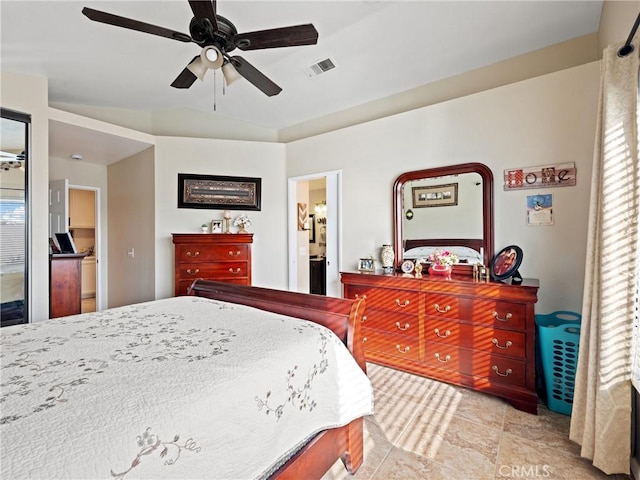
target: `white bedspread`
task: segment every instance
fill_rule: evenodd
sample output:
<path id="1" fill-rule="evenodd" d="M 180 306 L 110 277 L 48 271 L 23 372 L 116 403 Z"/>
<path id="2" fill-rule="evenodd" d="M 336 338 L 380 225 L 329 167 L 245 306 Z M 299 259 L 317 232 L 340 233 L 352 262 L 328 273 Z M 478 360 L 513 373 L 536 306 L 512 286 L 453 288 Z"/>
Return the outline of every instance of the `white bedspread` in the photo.
<path id="1" fill-rule="evenodd" d="M 268 475 L 274 464 L 311 435 L 329 427 L 343 425 L 358 417 L 374 413 L 371 383 L 336 336 L 320 325 L 241 306 L 194 297 L 181 297 L 1 329 L 0 426 L 1 446 L 0 479 L 130 479 L 139 478 L 206 479 L 251 479 Z"/>

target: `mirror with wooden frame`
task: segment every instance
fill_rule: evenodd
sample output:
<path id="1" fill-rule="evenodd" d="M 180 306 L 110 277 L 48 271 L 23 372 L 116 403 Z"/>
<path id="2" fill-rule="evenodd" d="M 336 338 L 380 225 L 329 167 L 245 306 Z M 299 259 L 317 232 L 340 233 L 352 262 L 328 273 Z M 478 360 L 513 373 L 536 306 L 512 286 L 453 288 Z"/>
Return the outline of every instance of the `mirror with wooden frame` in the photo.
<path id="1" fill-rule="evenodd" d="M 453 267 L 453 274 L 472 275 L 474 264 L 479 263 L 488 266 L 493 255 L 494 245 L 493 208 L 493 174 L 486 165 L 479 163 L 462 164 L 407 172 L 400 175 L 393 184 L 393 199 L 395 267 L 399 270 L 404 260 L 425 259 L 436 250 L 448 250 L 456 255 L 457 261 Z"/>

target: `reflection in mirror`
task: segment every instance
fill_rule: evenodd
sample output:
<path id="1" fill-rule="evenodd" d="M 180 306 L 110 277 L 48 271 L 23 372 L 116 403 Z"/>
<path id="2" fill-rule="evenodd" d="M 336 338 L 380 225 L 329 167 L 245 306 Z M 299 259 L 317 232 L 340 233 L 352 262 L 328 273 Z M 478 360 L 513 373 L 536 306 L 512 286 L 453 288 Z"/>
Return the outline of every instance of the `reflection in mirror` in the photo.
<path id="1" fill-rule="evenodd" d="M 26 268 L 27 250 L 27 181 L 28 137 L 30 116 L 2 109 L 1 113 L 0 134 L 0 280 L 0 289 L 1 327 L 28 322 L 27 307 L 27 272 Z"/>
<path id="2" fill-rule="evenodd" d="M 493 177 L 489 168 L 479 162 L 459 165 L 408 172 L 399 176 L 394 185 L 394 233 L 397 267 L 405 260 L 415 260 L 427 257 L 436 250 L 449 250 L 457 256 L 458 262 L 454 268 L 454 273 L 471 274 L 473 265 L 477 263 L 487 265 L 493 252 Z"/>

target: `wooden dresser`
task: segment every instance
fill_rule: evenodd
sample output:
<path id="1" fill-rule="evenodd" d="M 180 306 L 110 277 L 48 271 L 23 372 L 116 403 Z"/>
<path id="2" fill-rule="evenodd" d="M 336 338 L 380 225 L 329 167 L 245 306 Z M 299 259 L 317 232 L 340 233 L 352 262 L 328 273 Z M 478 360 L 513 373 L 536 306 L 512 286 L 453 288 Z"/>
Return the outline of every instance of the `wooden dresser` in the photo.
<path id="1" fill-rule="evenodd" d="M 519 409 L 531 413 L 537 413 L 537 397 L 535 383 L 535 330 L 534 305 L 537 300 L 538 280 L 526 279 L 518 286 L 505 283 L 475 281 L 470 277 L 447 279 L 443 277 L 424 275 L 418 278 L 399 274 L 373 274 L 342 272 L 345 298 L 365 298 L 367 307 L 363 319 L 364 348 L 367 361 L 485 392 L 504 398 Z"/>
<path id="2" fill-rule="evenodd" d="M 202 233 L 184 234 L 172 233 L 175 249 L 175 263 L 174 278 L 175 296 L 185 295 L 188 288 L 195 279 L 201 279 L 221 281 L 238 284 L 251 285 L 251 250 L 253 234 L 212 234 Z"/>
<path id="3" fill-rule="evenodd" d="M 49 283 L 49 303 L 50 308 L 49 317 L 54 318 L 70 315 L 81 314 L 82 259 L 88 255 L 85 252 L 80 254 L 56 254 L 50 255 Z"/>

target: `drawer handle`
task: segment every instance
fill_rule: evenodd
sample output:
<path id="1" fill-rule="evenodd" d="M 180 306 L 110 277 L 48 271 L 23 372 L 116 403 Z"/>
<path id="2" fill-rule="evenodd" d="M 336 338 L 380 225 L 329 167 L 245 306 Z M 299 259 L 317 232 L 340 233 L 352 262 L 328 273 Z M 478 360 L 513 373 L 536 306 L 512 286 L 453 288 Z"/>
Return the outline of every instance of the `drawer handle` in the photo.
<path id="1" fill-rule="evenodd" d="M 229 256 L 236 257 L 241 255 L 241 253 L 240 251 L 232 252 L 234 251 L 230 251 L 228 252 Z"/>
<path id="2" fill-rule="evenodd" d="M 444 309 L 441 309 L 439 305 L 439 304 L 435 303 L 434 306 L 435 310 L 439 312 L 440 313 L 447 313 L 451 308 L 451 306 L 449 305 L 445 306 Z"/>
<path id="3" fill-rule="evenodd" d="M 362 315 L 361 323 L 363 323 L 367 320 L 367 316 L 365 314 L 363 317 Z"/>
<path id="4" fill-rule="evenodd" d="M 497 348 L 503 349 L 507 349 L 511 346 L 513 345 L 513 344 L 510 340 L 506 342 L 504 346 L 503 346 L 499 344 L 499 340 L 496 338 L 494 338 L 493 337 L 492 342 Z"/>
<path id="5" fill-rule="evenodd" d="M 435 355 L 434 355 L 437 360 L 442 363 L 447 363 L 449 360 L 450 362 L 451 357 L 450 355 L 446 355 L 443 360 L 440 358 L 440 354 L 439 353 L 435 353 Z"/>
<path id="6" fill-rule="evenodd" d="M 395 302 L 398 307 L 404 308 L 408 306 L 410 302 L 409 300 L 405 300 L 405 302 L 401 304 L 399 299 L 396 299 Z"/>
<path id="7" fill-rule="evenodd" d="M 195 257 L 199 256 L 200 252 L 198 251 L 194 252 L 193 255 L 191 251 L 187 251 L 186 254 L 186 256 L 191 257 Z"/>
<path id="8" fill-rule="evenodd" d="M 499 317 L 499 315 L 497 311 L 494 311 L 492 314 L 495 319 L 499 321 L 506 322 L 512 317 L 512 315 L 511 313 L 507 313 L 504 319 Z"/>
<path id="9" fill-rule="evenodd" d="M 363 337 L 362 342 L 362 343 L 366 343 L 368 341 L 368 337 Z"/>
<path id="10" fill-rule="evenodd" d="M 241 268 L 238 267 L 234 272 L 233 268 L 229 268 L 229 272 L 233 274 L 237 274 L 241 273 Z"/>
<path id="11" fill-rule="evenodd" d="M 402 350 L 401 347 L 398 343 L 396 346 L 397 351 L 404 354 L 409 352 L 410 348 L 409 346 L 405 346 Z"/>
<path id="12" fill-rule="evenodd" d="M 362 294 L 362 299 L 365 299 L 365 301 L 367 297 L 365 293 L 363 296 Z M 359 294 L 355 294 L 355 298 L 360 298 Z"/>
<path id="13" fill-rule="evenodd" d="M 450 330 L 445 330 L 444 334 L 441 334 L 439 329 L 435 327 L 434 332 L 436 335 L 437 336 L 441 338 L 446 338 L 451 335 L 451 334 Z"/>
<path id="14" fill-rule="evenodd" d="M 513 373 L 512 370 L 513 369 L 508 368 L 504 374 L 500 372 L 498 366 L 494 365 L 493 367 L 492 365 L 492 370 L 498 375 L 504 377 L 506 377 Z"/>
<path id="15" fill-rule="evenodd" d="M 192 271 L 191 269 L 187 269 L 186 272 L 191 275 L 193 275 L 198 274 L 200 270 L 198 269 L 196 269 Z"/>
<path id="16" fill-rule="evenodd" d="M 409 329 L 410 325 L 409 323 L 405 323 L 404 327 L 401 326 L 400 322 L 395 322 L 396 328 L 402 331 L 405 331 Z"/>

